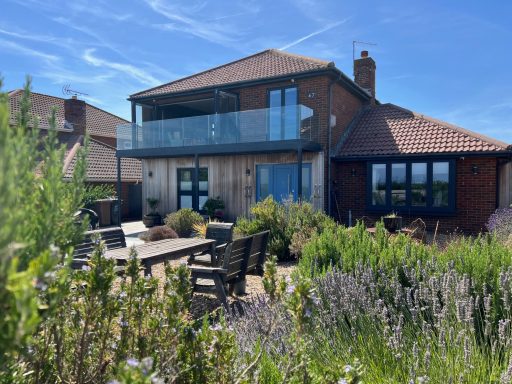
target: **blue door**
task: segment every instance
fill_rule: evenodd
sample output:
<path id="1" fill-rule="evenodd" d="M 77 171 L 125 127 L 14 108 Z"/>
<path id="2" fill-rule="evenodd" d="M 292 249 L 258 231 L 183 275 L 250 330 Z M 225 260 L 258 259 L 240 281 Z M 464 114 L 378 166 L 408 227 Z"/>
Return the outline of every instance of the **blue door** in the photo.
<path id="1" fill-rule="evenodd" d="M 256 167 L 256 201 L 264 200 L 267 196 L 272 195 L 275 201 L 282 202 L 291 196 L 296 201 L 298 197 L 297 182 L 297 164 L 263 164 Z M 311 163 L 304 163 L 302 169 L 302 187 L 303 199 L 307 201 L 311 198 Z"/>
<path id="2" fill-rule="evenodd" d="M 297 165 L 273 165 L 273 189 L 272 194 L 275 200 L 279 202 L 282 202 L 292 196 L 295 201 L 297 197 L 296 194 L 296 180 L 295 178 Z"/>

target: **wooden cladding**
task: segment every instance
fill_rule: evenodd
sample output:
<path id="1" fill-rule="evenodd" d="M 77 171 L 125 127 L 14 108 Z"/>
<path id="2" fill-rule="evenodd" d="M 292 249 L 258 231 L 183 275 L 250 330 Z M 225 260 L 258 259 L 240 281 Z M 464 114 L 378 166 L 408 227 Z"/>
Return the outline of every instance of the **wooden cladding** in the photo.
<path id="1" fill-rule="evenodd" d="M 220 197 L 225 203 L 225 216 L 227 220 L 233 220 L 237 217 L 247 214 L 251 205 L 255 203 L 256 193 L 256 165 L 261 164 L 297 164 L 297 152 L 289 153 L 199 157 L 199 168 L 208 168 L 208 197 Z M 159 198 L 158 212 L 163 215 L 178 210 L 178 169 L 194 167 L 194 157 L 186 158 L 142 159 L 143 177 L 143 202 L 149 197 Z M 316 209 L 322 209 L 324 205 L 324 175 L 323 168 L 324 158 L 323 153 L 303 152 L 303 163 L 312 163 L 312 201 Z M 148 209 L 145 203 L 145 213 Z"/>

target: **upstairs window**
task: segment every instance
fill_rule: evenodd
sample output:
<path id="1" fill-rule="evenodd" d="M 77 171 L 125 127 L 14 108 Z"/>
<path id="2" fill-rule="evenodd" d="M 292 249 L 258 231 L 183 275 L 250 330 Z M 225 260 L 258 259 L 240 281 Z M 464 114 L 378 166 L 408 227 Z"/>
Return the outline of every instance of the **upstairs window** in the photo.
<path id="1" fill-rule="evenodd" d="M 369 209 L 387 211 L 449 213 L 455 211 L 455 163 L 452 159 L 445 161 L 407 161 L 368 163 L 368 190 L 367 205 Z"/>

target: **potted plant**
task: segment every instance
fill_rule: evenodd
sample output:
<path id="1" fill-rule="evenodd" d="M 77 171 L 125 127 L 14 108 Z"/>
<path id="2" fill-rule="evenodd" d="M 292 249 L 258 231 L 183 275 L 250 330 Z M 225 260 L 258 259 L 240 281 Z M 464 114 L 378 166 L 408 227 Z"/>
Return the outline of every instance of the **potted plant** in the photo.
<path id="1" fill-rule="evenodd" d="M 157 205 L 158 207 L 159 199 L 150 197 L 146 199 L 148 205 L 150 209 L 149 213 L 143 216 L 143 222 L 146 227 L 151 227 L 162 224 L 161 223 L 161 218 L 160 214 L 156 211 Z"/>
<path id="2" fill-rule="evenodd" d="M 402 217 L 397 215 L 395 212 L 393 212 L 383 217 L 384 228 L 390 232 L 394 232 L 399 231 L 402 227 Z"/>
<path id="3" fill-rule="evenodd" d="M 221 221 L 224 215 L 223 208 L 224 210 L 225 206 L 224 202 L 220 197 L 220 196 L 215 197 L 217 198 L 210 198 L 204 203 L 203 208 L 206 212 L 210 219 L 214 219 L 215 218 Z"/>

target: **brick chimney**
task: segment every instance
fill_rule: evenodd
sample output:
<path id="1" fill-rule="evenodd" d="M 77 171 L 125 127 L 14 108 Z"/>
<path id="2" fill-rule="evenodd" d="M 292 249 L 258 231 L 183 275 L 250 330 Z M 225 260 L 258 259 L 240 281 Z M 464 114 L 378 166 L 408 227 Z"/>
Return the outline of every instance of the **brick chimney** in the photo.
<path id="1" fill-rule="evenodd" d="M 65 100 L 64 113 L 66 122 L 66 126 L 70 128 L 72 123 L 73 130 L 72 132 L 79 135 L 85 135 L 86 131 L 86 105 L 85 101 L 78 99 L 75 95 L 70 98 Z"/>
<path id="2" fill-rule="evenodd" d="M 361 51 L 361 58 L 354 60 L 354 80 L 358 85 L 367 90 L 371 93 L 372 97 L 371 103 L 374 104 L 375 102 L 375 81 L 376 63 L 372 58 L 368 56 L 368 51 Z"/>

